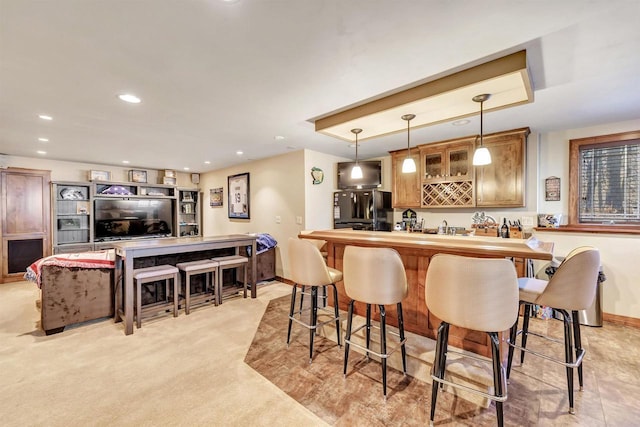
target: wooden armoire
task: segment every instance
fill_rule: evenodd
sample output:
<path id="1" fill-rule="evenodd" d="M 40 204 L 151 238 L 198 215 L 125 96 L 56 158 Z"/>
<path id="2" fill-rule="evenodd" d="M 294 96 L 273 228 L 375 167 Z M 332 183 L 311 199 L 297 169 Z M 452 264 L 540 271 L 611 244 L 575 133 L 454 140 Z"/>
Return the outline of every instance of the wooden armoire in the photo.
<path id="1" fill-rule="evenodd" d="M 0 248 L 0 258 L 2 262 L 2 271 L 0 277 L 0 283 L 22 280 L 27 267 L 33 262 L 40 258 L 51 254 L 50 215 L 50 171 L 15 168 L 0 169 L 0 238 L 2 244 Z"/>

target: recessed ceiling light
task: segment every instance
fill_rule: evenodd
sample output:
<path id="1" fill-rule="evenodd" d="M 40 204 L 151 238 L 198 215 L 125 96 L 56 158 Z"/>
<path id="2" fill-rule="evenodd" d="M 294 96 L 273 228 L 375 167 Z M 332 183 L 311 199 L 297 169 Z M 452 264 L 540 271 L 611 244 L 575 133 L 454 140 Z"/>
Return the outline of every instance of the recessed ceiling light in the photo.
<path id="1" fill-rule="evenodd" d="M 185 167 L 184 166 L 183 170 L 187 171 L 191 169 L 189 167 Z"/>
<path id="2" fill-rule="evenodd" d="M 136 104 L 141 102 L 141 99 L 138 97 L 132 94 L 121 94 L 117 96 L 119 97 L 118 98 L 126 102 Z"/>
<path id="3" fill-rule="evenodd" d="M 453 122 L 452 123 L 453 126 L 463 126 L 470 123 L 470 120 L 466 119 L 460 119 L 462 120 L 457 120 Z"/>
<path id="4" fill-rule="evenodd" d="M 46 115 L 39 115 L 38 117 L 41 119 L 51 121 L 53 119 L 52 116 Z"/>
<path id="5" fill-rule="evenodd" d="M 128 164 L 131 163 L 127 160 L 123 160 L 122 163 L 124 164 Z"/>
<path id="6" fill-rule="evenodd" d="M 236 154 L 239 155 L 239 156 L 244 154 L 243 151 L 237 151 Z"/>
<path id="7" fill-rule="evenodd" d="M 276 140 L 284 140 L 285 138 L 286 137 L 279 135 L 277 135 L 273 138 Z"/>
<path id="8" fill-rule="evenodd" d="M 47 154 L 47 153 L 46 151 L 38 150 L 37 153 L 43 155 Z"/>
<path id="9" fill-rule="evenodd" d="M 207 160 L 208 161 L 203 162 L 206 164 L 210 164 L 211 162 Z"/>
<path id="10" fill-rule="evenodd" d="M 38 141 L 43 142 L 49 142 L 49 139 L 47 138 L 38 138 Z"/>

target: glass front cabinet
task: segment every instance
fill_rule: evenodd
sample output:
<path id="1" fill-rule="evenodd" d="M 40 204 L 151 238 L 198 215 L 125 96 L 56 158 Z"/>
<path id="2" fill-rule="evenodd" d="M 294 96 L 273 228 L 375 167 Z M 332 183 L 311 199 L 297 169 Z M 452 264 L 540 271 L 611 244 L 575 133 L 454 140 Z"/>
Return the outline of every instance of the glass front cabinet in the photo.
<path id="1" fill-rule="evenodd" d="M 54 253 L 81 252 L 94 249 L 91 243 L 92 227 L 92 208 L 90 198 L 90 192 L 91 188 L 89 183 L 56 182 L 52 184 L 53 228 L 53 245 Z"/>
<path id="2" fill-rule="evenodd" d="M 201 219 L 201 203 L 199 189 L 179 189 L 178 227 L 178 233 L 179 237 L 195 237 L 201 235 L 201 228 L 200 223 Z"/>

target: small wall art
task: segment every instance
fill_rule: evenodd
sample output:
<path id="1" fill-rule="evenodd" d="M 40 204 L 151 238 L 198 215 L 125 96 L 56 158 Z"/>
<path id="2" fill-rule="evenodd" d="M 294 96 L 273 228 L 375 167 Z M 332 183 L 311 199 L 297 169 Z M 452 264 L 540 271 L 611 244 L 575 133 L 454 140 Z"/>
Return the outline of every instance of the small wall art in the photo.
<path id="1" fill-rule="evenodd" d="M 219 207 L 223 206 L 223 189 L 224 188 L 220 187 L 218 188 L 210 189 L 210 206 L 213 207 Z"/>
<path id="2" fill-rule="evenodd" d="M 545 201 L 560 201 L 560 178 L 553 176 L 545 179 Z"/>
<path id="3" fill-rule="evenodd" d="M 324 178 L 324 174 L 323 170 L 317 167 L 312 167 L 311 170 L 311 175 L 313 179 L 312 184 L 314 185 L 318 185 L 322 183 Z"/>

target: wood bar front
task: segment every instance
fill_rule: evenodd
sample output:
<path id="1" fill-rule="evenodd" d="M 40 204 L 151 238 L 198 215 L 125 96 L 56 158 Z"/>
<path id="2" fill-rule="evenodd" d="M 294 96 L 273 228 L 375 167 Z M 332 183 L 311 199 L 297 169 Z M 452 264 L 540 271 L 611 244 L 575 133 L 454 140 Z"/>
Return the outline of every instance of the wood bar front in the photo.
<path id="1" fill-rule="evenodd" d="M 328 230 L 302 234 L 300 238 L 323 240 L 327 242 L 328 265 L 342 271 L 344 250 L 347 245 L 366 247 L 386 247 L 395 249 L 400 255 L 405 267 L 408 283 L 408 296 L 402 301 L 405 330 L 435 339 L 440 320 L 428 311 L 425 301 L 425 280 L 430 258 L 437 253 L 443 253 L 474 257 L 499 258 L 509 257 L 513 259 L 519 277 L 524 276 L 525 259 L 552 260 L 553 244 L 519 239 L 504 239 L 493 237 L 428 235 L 417 233 L 356 231 L 352 230 Z M 485 333 L 451 326 L 449 337 L 450 345 L 480 354 L 491 358 L 489 341 Z M 343 282 L 337 284 L 339 299 L 339 308 L 346 311 L 349 300 L 344 291 Z M 397 317 L 395 307 L 386 307 L 388 322 L 397 326 L 394 322 Z M 365 312 L 365 305 L 356 303 L 355 312 L 362 316 Z"/>

